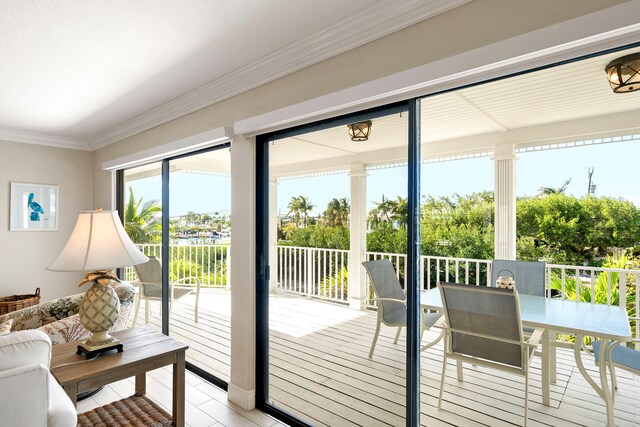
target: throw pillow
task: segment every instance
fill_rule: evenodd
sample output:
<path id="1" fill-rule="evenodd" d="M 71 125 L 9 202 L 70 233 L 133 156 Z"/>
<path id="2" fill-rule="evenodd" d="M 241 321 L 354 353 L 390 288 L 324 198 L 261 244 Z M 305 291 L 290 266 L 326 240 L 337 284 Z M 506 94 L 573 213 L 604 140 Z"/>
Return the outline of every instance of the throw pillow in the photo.
<path id="1" fill-rule="evenodd" d="M 11 327 L 13 323 L 13 319 L 10 319 L 0 324 L 0 335 L 5 335 L 10 333 L 11 331 Z"/>

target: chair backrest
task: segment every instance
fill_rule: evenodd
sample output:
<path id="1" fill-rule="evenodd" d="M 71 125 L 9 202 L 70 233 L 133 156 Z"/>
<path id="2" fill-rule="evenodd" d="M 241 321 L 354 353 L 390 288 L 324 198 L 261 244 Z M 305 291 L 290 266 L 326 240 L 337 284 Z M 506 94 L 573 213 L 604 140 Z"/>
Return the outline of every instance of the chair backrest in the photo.
<path id="1" fill-rule="evenodd" d="M 145 282 L 143 288 L 144 292 L 143 297 L 162 298 L 162 267 L 159 259 L 155 257 L 151 256 L 148 262 L 134 266 L 137 274 L 141 282 Z"/>
<path id="2" fill-rule="evenodd" d="M 464 285 L 452 283 L 439 283 L 445 317 L 448 327 L 462 332 L 451 332 L 449 346 L 446 350 L 453 353 L 477 358 L 523 368 L 523 345 L 500 341 L 493 338 L 505 339 L 521 342 L 523 336 L 520 315 L 518 295 L 517 291 L 480 286 Z"/>
<path id="3" fill-rule="evenodd" d="M 389 298 L 403 301 L 407 300 L 394 268 L 389 259 L 377 259 L 379 260 L 367 261 L 362 263 L 367 272 L 376 294 L 378 298 Z M 388 323 L 391 319 L 406 318 L 406 307 L 402 304 L 382 301 L 378 303 L 383 307 L 383 320 Z"/>
<path id="4" fill-rule="evenodd" d="M 545 287 L 546 263 L 542 262 L 503 260 L 493 259 L 491 267 L 491 281 L 490 286 L 495 287 L 498 276 L 511 276 L 515 280 L 518 293 L 524 295 L 545 296 Z"/>

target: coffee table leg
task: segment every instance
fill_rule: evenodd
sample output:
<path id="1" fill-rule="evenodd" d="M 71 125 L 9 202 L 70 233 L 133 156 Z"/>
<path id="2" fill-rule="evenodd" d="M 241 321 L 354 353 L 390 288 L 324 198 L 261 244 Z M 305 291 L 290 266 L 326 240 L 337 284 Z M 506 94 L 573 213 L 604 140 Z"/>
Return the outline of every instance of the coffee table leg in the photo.
<path id="1" fill-rule="evenodd" d="M 140 373 L 142 374 L 137 374 L 135 377 L 135 395 L 138 396 L 144 396 L 146 393 L 146 373 Z"/>
<path id="2" fill-rule="evenodd" d="M 176 354 L 176 362 L 173 366 L 173 424 L 177 427 L 184 427 L 185 419 L 185 352 L 183 351 Z"/>
<path id="3" fill-rule="evenodd" d="M 76 407 L 77 409 L 77 400 L 78 388 L 77 384 L 67 384 L 63 386 L 63 388 L 66 393 L 71 400 L 75 408 Z"/>

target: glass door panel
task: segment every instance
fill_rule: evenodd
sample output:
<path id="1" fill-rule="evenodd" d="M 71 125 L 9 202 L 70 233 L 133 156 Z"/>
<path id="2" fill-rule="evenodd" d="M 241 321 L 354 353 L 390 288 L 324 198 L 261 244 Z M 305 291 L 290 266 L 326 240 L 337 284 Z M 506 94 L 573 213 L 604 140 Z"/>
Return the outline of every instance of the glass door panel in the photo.
<path id="1" fill-rule="evenodd" d="M 228 383 L 230 372 L 230 272 L 231 200 L 230 155 L 229 148 L 225 147 L 202 153 L 169 160 L 170 249 L 169 255 L 170 311 L 169 334 L 190 346 L 187 352 L 187 362 Z"/>
<path id="2" fill-rule="evenodd" d="M 130 238 L 145 255 L 157 259 L 156 263 L 152 262 L 145 270 L 139 269 L 141 275 L 146 277 L 141 278 L 134 267 L 126 267 L 124 274 L 125 280 L 130 281 L 138 290 L 131 317 L 133 326 L 147 325 L 161 332 L 162 328 L 161 289 L 161 273 L 158 269 L 157 261 L 161 261 L 162 253 L 162 166 L 161 161 L 146 165 L 125 170 L 123 186 L 124 224 L 125 229 Z"/>
<path id="3" fill-rule="evenodd" d="M 379 317 L 375 288 L 362 263 L 368 261 L 377 261 L 370 266 L 374 280 L 380 280 L 380 269 L 386 269 L 393 278 L 395 297 L 402 300 L 406 276 L 408 116 L 398 113 L 341 125 L 273 141 L 269 147 L 269 259 L 270 265 L 268 383 L 268 403 L 310 424 L 347 426 L 404 425 L 406 390 L 406 328 L 398 328 L 392 319 Z M 385 310 L 390 315 L 397 315 L 401 325 L 406 317 L 406 306 L 401 302 Z"/>

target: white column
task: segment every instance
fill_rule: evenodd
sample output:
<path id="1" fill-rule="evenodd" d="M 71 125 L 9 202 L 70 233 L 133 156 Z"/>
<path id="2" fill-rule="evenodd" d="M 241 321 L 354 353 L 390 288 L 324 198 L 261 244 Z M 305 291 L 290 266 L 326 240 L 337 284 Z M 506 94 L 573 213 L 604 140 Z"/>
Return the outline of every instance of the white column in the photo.
<path id="1" fill-rule="evenodd" d="M 255 285 L 256 281 L 255 262 L 255 227 L 256 223 L 255 212 L 255 138 L 245 138 L 236 134 L 231 142 L 231 215 L 232 229 L 231 252 L 231 356 L 230 379 L 228 389 L 228 399 L 245 410 L 249 410 L 255 408 L 255 331 L 256 327 L 255 308 Z"/>
<path id="2" fill-rule="evenodd" d="M 365 280 L 365 272 L 361 264 L 365 260 L 366 246 L 366 172 L 363 164 L 355 164 L 351 166 L 350 175 L 350 242 L 349 265 L 349 274 L 348 278 L 349 286 L 349 299 L 350 307 L 354 309 L 363 309 L 366 297 Z"/>
<path id="3" fill-rule="evenodd" d="M 278 269 L 277 234 L 278 222 L 277 195 L 278 183 L 276 177 L 271 177 L 269 183 L 269 257 L 270 275 L 269 288 L 270 292 L 275 292 L 277 285 L 277 273 Z"/>
<path id="4" fill-rule="evenodd" d="M 495 258 L 498 259 L 516 260 L 516 218 L 515 165 L 516 157 L 513 144 L 505 144 L 495 146 L 494 165 L 494 173 L 495 187 L 494 191 L 495 203 Z"/>

